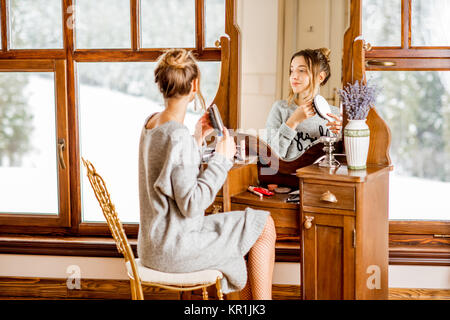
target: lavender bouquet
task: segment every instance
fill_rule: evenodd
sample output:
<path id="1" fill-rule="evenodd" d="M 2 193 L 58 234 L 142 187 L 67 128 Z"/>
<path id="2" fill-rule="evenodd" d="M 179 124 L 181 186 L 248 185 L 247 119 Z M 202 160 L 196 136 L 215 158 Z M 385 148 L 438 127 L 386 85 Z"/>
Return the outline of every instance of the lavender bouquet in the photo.
<path id="1" fill-rule="evenodd" d="M 349 120 L 362 120 L 366 119 L 369 112 L 375 101 L 376 96 L 379 91 L 376 85 L 369 84 L 368 80 L 366 84 L 358 82 L 358 79 L 353 85 L 349 83 L 345 86 L 343 90 L 339 90 L 339 94 Z"/>

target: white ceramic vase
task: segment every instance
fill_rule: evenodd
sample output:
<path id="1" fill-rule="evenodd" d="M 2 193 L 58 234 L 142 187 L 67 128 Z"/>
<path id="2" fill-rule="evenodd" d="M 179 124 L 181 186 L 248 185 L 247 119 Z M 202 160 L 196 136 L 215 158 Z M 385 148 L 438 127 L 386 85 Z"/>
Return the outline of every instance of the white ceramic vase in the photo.
<path id="1" fill-rule="evenodd" d="M 370 137 L 370 131 L 365 119 L 363 120 L 350 120 L 347 124 L 344 129 L 344 143 L 348 169 L 354 170 L 358 170 L 365 169 L 366 165 L 369 147 Z"/>

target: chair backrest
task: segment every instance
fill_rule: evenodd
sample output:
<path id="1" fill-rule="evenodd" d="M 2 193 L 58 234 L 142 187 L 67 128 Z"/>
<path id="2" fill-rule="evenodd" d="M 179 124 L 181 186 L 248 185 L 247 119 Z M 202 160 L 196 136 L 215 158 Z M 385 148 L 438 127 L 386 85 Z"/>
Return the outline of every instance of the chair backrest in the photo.
<path id="1" fill-rule="evenodd" d="M 109 228 L 115 241 L 118 250 L 124 257 L 125 261 L 130 263 L 133 274 L 133 278 L 138 284 L 140 287 L 140 280 L 134 255 L 121 222 L 118 217 L 115 207 L 111 200 L 109 192 L 103 179 L 96 171 L 95 167 L 89 161 L 82 158 L 83 163 L 87 170 L 87 175 L 96 197 L 100 205 L 107 222 Z"/>

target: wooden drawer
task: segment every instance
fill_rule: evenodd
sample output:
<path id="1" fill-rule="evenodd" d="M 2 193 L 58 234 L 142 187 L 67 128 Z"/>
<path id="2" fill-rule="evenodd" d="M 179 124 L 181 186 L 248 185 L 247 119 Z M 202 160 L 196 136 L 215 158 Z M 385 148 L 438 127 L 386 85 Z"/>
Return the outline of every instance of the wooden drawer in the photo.
<path id="1" fill-rule="evenodd" d="M 309 183 L 303 183 L 303 187 L 302 191 L 303 195 L 303 206 L 320 207 L 330 208 L 334 209 L 355 210 L 355 188 L 350 186 L 341 186 L 325 185 Z M 324 195 L 328 192 L 335 196 L 337 202 L 332 202 L 324 200 Z"/>
<path id="2" fill-rule="evenodd" d="M 297 239 L 299 235 L 299 211 L 291 209 L 284 209 L 268 207 L 260 207 L 252 205 L 243 204 L 235 203 L 231 203 L 231 207 L 232 211 L 244 211 L 248 207 L 257 210 L 264 210 L 270 212 L 275 224 L 277 235 L 277 240 L 284 239 L 288 240 L 291 239 Z"/>

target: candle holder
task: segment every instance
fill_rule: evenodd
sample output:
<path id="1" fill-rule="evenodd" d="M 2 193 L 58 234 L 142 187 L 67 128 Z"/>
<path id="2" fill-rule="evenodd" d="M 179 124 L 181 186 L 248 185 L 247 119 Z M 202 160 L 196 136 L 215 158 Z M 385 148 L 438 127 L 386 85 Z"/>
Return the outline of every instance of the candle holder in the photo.
<path id="1" fill-rule="evenodd" d="M 335 136 L 323 136 L 318 139 L 318 143 L 323 143 L 324 145 L 323 151 L 326 153 L 315 161 L 314 164 L 318 164 L 320 167 L 335 168 L 339 167 L 340 163 L 335 159 L 335 156 L 333 152 L 335 149 L 333 144 L 339 141 L 339 137 Z"/>

